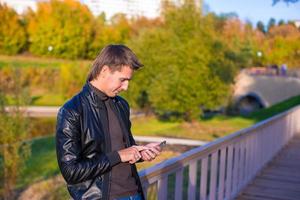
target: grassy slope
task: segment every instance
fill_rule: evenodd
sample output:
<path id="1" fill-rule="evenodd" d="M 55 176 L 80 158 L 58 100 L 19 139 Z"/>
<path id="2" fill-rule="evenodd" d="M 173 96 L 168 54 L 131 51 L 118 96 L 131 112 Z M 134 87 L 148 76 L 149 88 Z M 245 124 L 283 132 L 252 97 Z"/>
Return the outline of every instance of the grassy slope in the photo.
<path id="1" fill-rule="evenodd" d="M 89 66 L 92 62 L 88 60 L 71 60 L 61 59 L 47 58 L 43 58 L 28 56 L 8 56 L 0 55 L 0 69 L 4 67 L 13 67 L 17 68 L 22 67 L 26 67 L 47 68 L 61 68 L 59 67 L 65 64 L 70 64 L 74 66 Z M 33 103 L 33 105 L 42 106 L 58 106 L 62 105 L 65 101 L 63 96 L 64 95 L 52 92 L 44 94 L 34 95 L 32 96 L 37 98 Z M 10 104 L 14 104 L 12 100 L 9 97 L 8 101 Z"/>
<path id="2" fill-rule="evenodd" d="M 255 112 L 248 116 L 247 118 L 250 119 L 254 120 L 256 122 L 261 121 L 289 109 L 300 104 L 300 96 L 295 96 L 285 101 L 272 106 L 272 107 Z"/>

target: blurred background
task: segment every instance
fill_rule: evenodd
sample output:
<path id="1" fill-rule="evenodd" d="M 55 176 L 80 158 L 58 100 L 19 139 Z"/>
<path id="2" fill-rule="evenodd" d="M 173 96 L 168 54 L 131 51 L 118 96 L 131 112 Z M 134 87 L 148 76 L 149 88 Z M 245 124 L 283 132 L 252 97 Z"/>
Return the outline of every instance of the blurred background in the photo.
<path id="1" fill-rule="evenodd" d="M 211 1 L 192 0 L 53 0 L 0 0 L 0 195 L 0 199 L 69 199 L 64 181 L 59 173 L 56 158 L 54 136 L 57 110 L 67 100 L 81 90 L 93 60 L 102 48 L 108 44 L 125 44 L 135 52 L 145 66 L 135 74 L 128 91 L 122 94 L 130 103 L 132 116 L 132 131 L 138 142 L 160 141 L 165 137 L 169 143 L 163 154 L 154 162 L 137 164 L 139 169 L 144 169 L 196 147 L 249 126 L 290 108 L 300 103 L 300 3 L 296 0 L 239 1 L 235 0 Z"/>

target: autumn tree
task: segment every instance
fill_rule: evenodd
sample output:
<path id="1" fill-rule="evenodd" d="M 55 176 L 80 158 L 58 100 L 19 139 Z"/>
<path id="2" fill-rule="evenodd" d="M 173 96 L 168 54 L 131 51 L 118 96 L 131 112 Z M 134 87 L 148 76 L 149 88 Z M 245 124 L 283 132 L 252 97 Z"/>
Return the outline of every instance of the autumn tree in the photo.
<path id="1" fill-rule="evenodd" d="M 74 0 L 52 0 L 48 2 L 37 2 L 37 8 L 36 12 L 30 11 L 27 13 L 28 27 L 30 46 L 30 50 L 33 54 L 40 55 L 45 55 L 66 58 L 83 58 L 87 57 L 88 47 L 92 37 L 92 26 L 93 16 L 87 7 Z"/>
<path id="2" fill-rule="evenodd" d="M 1 20 L 0 27 L 0 53 L 3 54 L 10 54 L 8 55 L 16 54 L 20 52 L 24 49 L 26 42 L 26 34 L 24 26 L 20 17 L 13 9 L 8 7 L 6 4 L 1 4 L 0 2 L 0 22 Z"/>
<path id="3" fill-rule="evenodd" d="M 290 24 L 285 24 L 287 25 L 275 26 L 269 30 L 269 34 L 268 32 L 268 37 L 265 42 L 264 49 L 266 56 L 266 63 L 272 64 L 276 64 L 280 65 L 282 64 L 286 64 L 291 67 L 299 67 L 300 59 L 300 31 L 295 26 Z"/>

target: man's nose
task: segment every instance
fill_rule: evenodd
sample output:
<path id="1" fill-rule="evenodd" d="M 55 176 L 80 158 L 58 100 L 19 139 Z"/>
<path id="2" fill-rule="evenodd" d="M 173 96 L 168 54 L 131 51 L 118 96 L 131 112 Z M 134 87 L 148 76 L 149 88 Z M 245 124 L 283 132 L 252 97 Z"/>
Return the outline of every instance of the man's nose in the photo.
<path id="1" fill-rule="evenodd" d="M 129 83 L 130 82 L 126 81 L 122 84 L 122 90 L 126 91 L 128 89 Z"/>

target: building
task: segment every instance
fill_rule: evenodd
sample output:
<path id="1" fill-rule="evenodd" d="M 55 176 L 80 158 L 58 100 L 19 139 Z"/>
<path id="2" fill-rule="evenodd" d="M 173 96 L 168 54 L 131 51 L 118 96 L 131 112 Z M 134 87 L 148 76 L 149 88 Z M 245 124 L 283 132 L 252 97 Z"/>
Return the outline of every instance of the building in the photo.
<path id="1" fill-rule="evenodd" d="M 93 14 L 93 15 L 97 16 L 104 12 L 108 20 L 114 15 L 118 13 L 124 14 L 130 18 L 138 16 L 144 16 L 148 18 L 154 18 L 160 15 L 161 10 L 163 1 L 168 1 L 172 2 L 176 5 L 182 4 L 185 0 L 78 0 L 83 4 L 87 5 Z M 34 11 L 36 8 L 36 3 L 40 1 L 48 1 L 46 0 L 0 0 L 0 3 L 5 3 L 9 6 L 13 8 L 20 14 L 24 12 L 28 7 L 32 8 Z M 195 0 L 197 6 L 201 6 L 201 0 Z"/>
<path id="2" fill-rule="evenodd" d="M 36 5 L 39 0 L 0 0 L 1 5 L 2 4 L 6 3 L 5 4 L 12 8 L 19 14 L 20 14 L 27 10 L 28 8 L 28 7 L 34 10 L 36 9 Z"/>
<path id="3" fill-rule="evenodd" d="M 97 16 L 103 12 L 104 12 L 108 20 L 110 18 L 117 13 L 122 13 L 129 17 L 140 16 L 144 16 L 149 18 L 153 18 L 159 15 L 161 4 L 160 6 L 161 0 L 81 0 L 82 3 L 87 5 L 95 16 Z"/>

